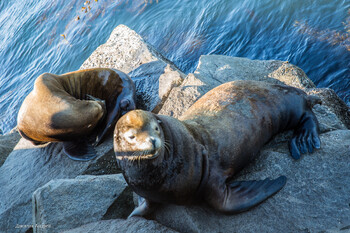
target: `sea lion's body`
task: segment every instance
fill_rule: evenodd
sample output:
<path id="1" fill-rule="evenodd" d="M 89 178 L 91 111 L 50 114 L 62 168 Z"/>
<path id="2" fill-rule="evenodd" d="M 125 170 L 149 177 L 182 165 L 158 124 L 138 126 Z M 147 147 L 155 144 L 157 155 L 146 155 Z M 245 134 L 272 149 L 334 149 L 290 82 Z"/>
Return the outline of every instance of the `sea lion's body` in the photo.
<path id="1" fill-rule="evenodd" d="M 305 153 L 308 149 L 310 153 L 315 148 L 319 148 L 318 127 L 316 118 L 310 108 L 320 101 L 316 97 L 308 96 L 302 91 L 291 87 L 251 81 L 236 81 L 224 84 L 210 91 L 189 108 L 180 119 L 138 111 L 131 111 L 118 121 L 115 132 L 115 151 L 126 180 L 133 190 L 146 200 L 131 214 L 136 215 L 147 214 L 152 202 L 181 204 L 192 203 L 197 200 L 203 200 L 217 210 L 228 213 L 234 213 L 243 211 L 259 203 L 279 190 L 284 186 L 286 180 L 283 176 L 274 180 L 231 182 L 232 177 L 257 156 L 262 146 L 270 140 L 277 133 L 290 129 L 295 129 L 295 135 L 291 141 L 290 148 L 293 158 L 300 158 L 300 152 Z M 147 125 L 151 122 L 162 122 L 157 125 L 161 130 L 158 137 L 162 145 L 159 149 L 153 150 L 154 156 L 145 156 L 139 153 L 129 153 L 136 150 L 129 144 L 125 142 L 129 139 L 123 139 L 124 133 L 135 132 L 136 140 L 140 134 L 153 132 Z M 133 126 L 132 122 L 140 122 L 144 124 L 137 124 Z M 151 138 L 158 140 L 156 135 Z M 148 140 L 144 135 L 142 140 Z"/>
<path id="2" fill-rule="evenodd" d="M 25 99 L 18 113 L 17 126 L 22 136 L 36 144 L 40 144 L 48 142 L 71 142 L 85 140 L 87 136 L 97 136 L 99 141 L 105 134 L 108 127 L 117 121 L 120 117 L 123 111 L 135 109 L 135 104 L 134 100 L 135 90 L 134 85 L 129 77 L 123 73 L 116 70 L 99 68 L 95 69 L 84 70 L 58 75 L 47 73 L 41 75 L 35 80 L 34 88 Z M 122 109 L 120 101 L 127 102 L 127 106 Z M 100 133 L 97 128 L 102 129 Z"/>

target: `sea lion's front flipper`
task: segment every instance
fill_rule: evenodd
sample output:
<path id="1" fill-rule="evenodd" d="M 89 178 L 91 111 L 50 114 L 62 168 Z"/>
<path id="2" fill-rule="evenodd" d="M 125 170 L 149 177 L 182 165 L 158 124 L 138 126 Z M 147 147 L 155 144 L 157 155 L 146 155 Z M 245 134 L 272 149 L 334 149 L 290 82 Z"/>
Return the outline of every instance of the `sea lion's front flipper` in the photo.
<path id="1" fill-rule="evenodd" d="M 140 196 L 138 196 L 138 207 L 136 207 L 133 211 L 128 217 L 129 218 L 135 216 L 144 216 L 153 212 L 155 205 L 154 203 Z"/>
<path id="2" fill-rule="evenodd" d="M 124 94 L 126 93 L 121 93 L 118 97 L 115 103 L 112 108 L 107 109 L 106 124 L 102 129 L 102 131 L 97 135 L 96 140 L 94 144 L 94 146 L 98 146 L 102 141 L 107 133 L 113 129 L 117 121 L 122 115 L 131 110 L 133 110 L 137 107 L 132 99 L 127 99 L 130 98 Z"/>
<path id="3" fill-rule="evenodd" d="M 73 160 L 80 161 L 88 161 L 95 158 L 97 154 L 92 145 L 91 145 L 85 140 L 80 140 L 78 141 L 71 141 L 63 142 L 63 148 L 66 155 Z"/>
<path id="4" fill-rule="evenodd" d="M 301 119 L 299 125 L 295 130 L 293 137 L 289 143 L 289 148 L 291 155 L 295 160 L 299 159 L 301 154 L 303 154 L 307 152 L 312 153 L 314 148 L 319 149 L 320 147 L 320 140 L 318 132 L 318 123 L 316 118 L 314 114 L 310 111 L 311 112 L 306 112 Z"/>
<path id="5" fill-rule="evenodd" d="M 284 186 L 286 182 L 286 176 L 280 176 L 279 178 L 272 180 L 268 179 L 257 181 L 238 181 L 226 184 L 226 188 L 222 189 L 223 188 L 216 189 L 216 191 L 211 193 L 210 197 L 209 202 L 212 206 L 222 212 L 229 214 L 239 213 L 247 210 L 257 205 L 280 190 Z"/>

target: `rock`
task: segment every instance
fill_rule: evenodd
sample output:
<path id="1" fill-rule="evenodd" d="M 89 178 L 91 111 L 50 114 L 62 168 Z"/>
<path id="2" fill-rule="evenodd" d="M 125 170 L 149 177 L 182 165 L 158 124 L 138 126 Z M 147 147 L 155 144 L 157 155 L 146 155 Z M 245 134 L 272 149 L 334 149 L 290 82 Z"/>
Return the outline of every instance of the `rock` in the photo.
<path id="1" fill-rule="evenodd" d="M 235 80 L 250 80 L 263 81 L 273 83 L 280 83 L 282 82 L 288 85 L 300 88 L 311 88 L 316 86 L 313 83 L 300 68 L 291 64 L 290 63 L 276 60 L 253 60 L 246 58 L 224 56 L 222 55 L 204 55 L 200 57 L 198 66 L 194 73 L 199 76 L 200 79 L 205 79 L 206 83 L 219 84 Z"/>
<path id="2" fill-rule="evenodd" d="M 275 146 L 268 145 L 261 153 L 260 157 L 250 166 L 242 171 L 236 180 L 244 180 L 263 179 L 267 177 L 275 178 L 281 175 L 286 175 L 288 179 L 285 187 L 275 195 L 256 207 L 246 212 L 235 215 L 222 215 L 205 206 L 186 206 L 164 205 L 154 213 L 152 218 L 164 225 L 181 232 L 324 232 L 341 231 L 341 229 L 350 229 L 350 171 L 349 167 L 350 161 L 350 130 L 336 130 L 321 135 L 322 144 L 320 149 L 316 151 L 311 155 L 305 155 L 298 161 L 293 160 L 289 154 L 286 142 Z"/>
<path id="3" fill-rule="evenodd" d="M 52 180 L 45 185 L 38 189 L 33 194 L 32 202 L 33 208 L 33 226 L 39 226 L 34 228 L 34 232 L 60 232 L 103 219 L 107 209 L 118 200 L 121 194 L 125 191 L 127 184 L 121 174 L 115 175 L 91 176 L 79 176 L 74 179 L 64 179 Z M 119 202 L 119 208 L 129 213 L 134 206 L 131 200 L 131 203 L 123 203 Z M 39 227 L 41 226 L 50 226 L 45 228 Z"/>
<path id="4" fill-rule="evenodd" d="M 99 233 L 97 232 L 106 233 L 129 233 L 144 232 L 142 233 L 148 232 L 173 233 L 177 232 L 160 224 L 155 221 L 143 219 L 138 217 L 134 217 L 126 220 L 122 219 L 106 220 L 92 223 L 70 230 L 63 232 L 66 233 Z"/>
<path id="5" fill-rule="evenodd" d="M 296 66 L 287 62 L 279 61 L 275 60 L 273 61 L 268 61 L 271 63 L 267 65 L 271 71 L 268 75 L 269 78 L 276 79 L 282 82 L 287 85 L 288 85 L 302 89 L 309 88 L 315 88 L 315 86 L 313 82 L 309 79 L 303 70 Z"/>
<path id="6" fill-rule="evenodd" d="M 343 129 L 347 129 L 346 125 L 340 120 L 340 115 L 336 115 L 327 105 L 316 105 L 312 108 L 317 118 L 319 123 L 320 133 L 324 133 L 332 130 Z"/>
<path id="7" fill-rule="evenodd" d="M 136 69 L 129 73 L 135 83 L 137 95 L 137 99 L 136 101 L 138 108 L 155 112 L 156 113 L 159 111 L 173 87 L 175 87 L 182 83 L 183 79 L 181 74 L 178 72 L 173 70 L 170 65 L 165 63 L 161 61 L 156 61 L 148 63 L 142 65 Z"/>
<path id="8" fill-rule="evenodd" d="M 106 43 L 98 47 L 83 64 L 80 69 L 96 68 L 97 67 L 114 68 L 129 74 L 134 81 L 136 86 L 136 92 L 138 108 L 150 111 L 158 112 L 165 100 L 172 87 L 180 85 L 185 76 L 175 65 L 160 54 L 150 45 L 146 42 L 134 31 L 123 25 L 119 25 L 114 29 Z"/>
<path id="9" fill-rule="evenodd" d="M 82 65 L 79 69 L 97 68 L 95 67 L 114 68 L 120 70 L 126 73 L 128 73 L 143 64 L 158 60 L 151 52 L 150 46 L 146 43 L 143 40 L 137 33 L 124 25 L 119 25 L 114 29 L 106 43 L 99 46 Z"/>
<path id="10" fill-rule="evenodd" d="M 0 167 L 2 166 L 8 156 L 12 151 L 16 144 L 17 144 L 21 137 L 18 132 L 17 129 L 13 129 L 12 131 L 7 134 L 4 135 L 0 135 Z"/>
<path id="11" fill-rule="evenodd" d="M 231 57 L 219 55 L 201 55 L 196 71 L 192 74 L 189 74 L 180 86 L 173 88 L 159 113 L 162 114 L 177 117 L 181 116 L 194 102 L 207 92 L 217 86 L 226 82 L 238 80 L 250 80 L 263 81 L 276 84 L 280 84 L 282 83 L 299 88 L 312 88 L 316 87 L 313 83 L 305 74 L 301 69 L 287 62 L 273 60 L 267 61 L 252 60 L 245 58 Z"/>
<path id="12" fill-rule="evenodd" d="M 38 188 L 44 185 L 53 179 L 72 179 L 79 175 L 88 173 L 99 174 L 106 174 L 116 172 L 115 159 L 112 152 L 113 148 L 111 136 L 96 149 L 98 157 L 92 161 L 84 162 L 74 161 L 70 159 L 63 153 L 61 143 L 51 143 L 45 147 L 39 148 L 35 148 L 28 140 L 21 139 L 14 149 L 10 154 L 3 165 L 0 169 L 0 220 L 0 232 L 13 232 L 16 225 L 32 225 L 32 194 Z M 28 227 L 15 229 L 21 231 L 25 231 Z"/>
<path id="13" fill-rule="evenodd" d="M 350 129 L 350 108 L 346 104 L 332 89 L 328 88 L 312 88 L 307 90 L 308 95 L 309 94 L 316 95 L 320 97 L 323 103 L 323 105 L 327 106 L 328 110 L 329 111 L 336 115 L 342 123 L 343 124 L 349 129 Z"/>

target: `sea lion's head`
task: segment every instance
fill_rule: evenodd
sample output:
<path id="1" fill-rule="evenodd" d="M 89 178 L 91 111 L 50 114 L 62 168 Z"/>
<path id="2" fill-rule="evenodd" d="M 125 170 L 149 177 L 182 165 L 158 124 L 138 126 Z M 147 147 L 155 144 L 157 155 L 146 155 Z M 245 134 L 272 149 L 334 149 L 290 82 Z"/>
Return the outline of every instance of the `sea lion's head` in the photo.
<path id="1" fill-rule="evenodd" d="M 128 160 L 140 160 L 145 159 L 152 160 L 156 158 L 161 155 L 164 149 L 164 135 L 160 126 L 160 122 L 152 113 L 140 110 L 135 110 L 127 113 L 122 117 L 119 120 L 116 125 L 114 133 L 114 149 L 116 157 L 119 160 L 127 159 Z"/>

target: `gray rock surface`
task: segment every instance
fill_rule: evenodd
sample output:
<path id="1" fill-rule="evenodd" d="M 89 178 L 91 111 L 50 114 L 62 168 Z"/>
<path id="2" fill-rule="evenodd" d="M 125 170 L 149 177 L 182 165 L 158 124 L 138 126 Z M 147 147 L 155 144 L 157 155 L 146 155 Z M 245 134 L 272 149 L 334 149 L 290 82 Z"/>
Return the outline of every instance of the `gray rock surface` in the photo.
<path id="1" fill-rule="evenodd" d="M 275 178 L 281 175 L 286 175 L 288 179 L 285 187 L 274 196 L 258 206 L 246 212 L 231 216 L 218 213 L 207 207 L 199 206 L 183 206 L 165 205 L 154 213 L 153 218 L 162 224 L 182 232 L 326 232 L 338 231 L 342 233 L 341 229 L 349 229 L 350 223 L 350 130 L 335 130 L 321 135 L 322 148 L 311 155 L 305 155 L 298 161 L 293 160 L 289 154 L 286 143 L 272 144 L 267 145 L 257 160 L 243 171 L 236 179 L 241 180 L 263 179 L 267 177 Z"/>
<path id="2" fill-rule="evenodd" d="M 0 167 L 2 166 L 8 156 L 12 151 L 20 139 L 21 137 L 16 129 L 13 129 L 12 131 L 5 135 L 0 135 Z"/>
<path id="3" fill-rule="evenodd" d="M 41 148 L 35 148 L 28 140 L 21 139 L 14 149 L 10 154 L 3 165 L 0 169 L 0 220 L 0 232 L 8 232 L 25 231 L 28 227 L 18 228 L 14 228 L 18 225 L 32 225 L 32 195 L 35 190 L 53 179 L 57 179 L 74 178 L 79 175 L 86 173 L 105 174 L 114 171 L 115 161 L 109 157 L 114 155 L 111 151 L 113 147 L 112 142 L 112 138 L 110 138 L 96 148 L 98 156 L 95 160 L 87 162 L 74 161 L 70 159 L 63 153 L 61 143 L 53 143 Z M 108 167 L 108 161 L 112 164 Z"/>
<path id="4" fill-rule="evenodd" d="M 134 31 L 124 25 L 119 25 L 114 29 L 106 43 L 98 47 L 82 65 L 79 69 L 84 69 L 100 67 L 111 68 L 117 69 L 129 74 L 134 81 L 136 86 L 136 92 L 138 108 L 150 111 L 158 112 L 165 100 L 165 99 L 172 88 L 181 84 L 185 75 L 172 63 L 160 54 L 150 45 L 146 42 Z"/>
<path id="5" fill-rule="evenodd" d="M 341 121 L 340 117 L 334 113 L 330 107 L 326 105 L 328 103 L 325 103 L 321 105 L 315 105 L 313 109 L 314 112 L 318 120 L 319 124 L 320 132 L 323 133 L 333 130 L 342 129 L 348 129 L 345 124 Z"/>
<path id="6" fill-rule="evenodd" d="M 132 217 L 134 218 L 123 220 L 125 219 L 121 219 L 107 220 L 91 223 L 71 230 L 65 231 L 63 233 L 142 233 L 149 232 L 170 233 L 177 232 L 160 224 L 155 221 L 149 220 L 142 218 L 136 217 Z"/>
<path id="7" fill-rule="evenodd" d="M 136 69 L 129 73 L 135 84 L 136 88 L 136 100 L 138 108 L 150 111 L 157 112 L 159 111 L 167 97 L 172 88 L 182 83 L 184 75 L 172 69 L 170 65 L 158 60 L 159 61 L 155 61 L 141 65 Z"/>
<path id="8" fill-rule="evenodd" d="M 221 55 L 203 55 L 200 58 L 197 68 L 193 74 L 189 74 L 180 86 L 173 88 L 159 113 L 162 114 L 177 117 L 181 116 L 192 104 L 208 91 L 221 84 L 226 82 L 238 80 L 250 80 L 263 81 L 271 83 L 279 84 L 283 83 L 289 85 L 300 88 L 312 88 L 316 87 L 313 83 L 305 74 L 301 69 L 287 62 L 272 60 L 268 61 L 252 60 L 245 58 L 223 56 Z"/>
<path id="9" fill-rule="evenodd" d="M 324 104 L 315 106 L 314 111 L 319 121 L 321 132 L 325 132 L 338 129 L 347 129 L 350 123 L 350 111 L 347 105 L 332 91 L 328 89 L 322 89 L 314 88 L 314 85 L 301 69 L 287 62 L 275 61 L 276 60 L 266 61 L 256 61 L 245 58 L 241 58 L 216 55 L 201 56 L 197 69 L 193 74 L 189 74 L 180 86 L 173 88 L 159 113 L 176 117 L 180 116 L 197 100 L 207 92 L 217 86 L 229 81 L 242 80 L 249 80 L 262 81 L 277 84 L 283 83 L 292 86 L 303 89 L 309 94 L 318 95 L 322 100 Z"/>
<path id="10" fill-rule="evenodd" d="M 148 44 L 144 42 L 140 35 L 139 35 L 134 31 L 124 25 L 119 25 L 114 29 L 106 43 L 99 46 L 82 65 L 79 69 L 97 68 L 95 67 L 114 68 L 120 70 L 126 73 L 128 73 L 143 64 L 158 60 L 151 52 L 151 48 Z"/>
<path id="11" fill-rule="evenodd" d="M 316 95 L 320 97 L 323 103 L 323 105 L 327 106 L 330 112 L 334 113 L 345 126 L 349 129 L 350 129 L 350 108 L 346 104 L 335 92 L 335 91 L 329 88 L 311 88 L 307 90 L 308 95 L 309 94 Z"/>
<path id="12" fill-rule="evenodd" d="M 60 232 L 103 219 L 109 207 L 118 200 L 121 194 L 125 191 L 127 184 L 120 173 L 115 175 L 89 176 L 79 176 L 74 179 L 64 179 L 52 180 L 45 185 L 38 189 L 33 194 L 32 202 L 33 208 L 33 226 L 39 226 L 39 227 L 34 227 L 34 232 Z M 133 203 L 119 203 L 119 209 L 128 212 L 134 207 Z M 51 226 L 45 229 L 40 226 Z"/>

